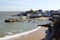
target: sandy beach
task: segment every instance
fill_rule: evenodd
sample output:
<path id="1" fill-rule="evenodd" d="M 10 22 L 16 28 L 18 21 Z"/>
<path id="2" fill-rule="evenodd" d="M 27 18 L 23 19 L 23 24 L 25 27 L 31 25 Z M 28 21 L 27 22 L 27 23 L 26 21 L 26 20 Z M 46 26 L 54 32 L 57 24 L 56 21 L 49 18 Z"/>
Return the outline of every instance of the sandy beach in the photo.
<path id="1" fill-rule="evenodd" d="M 49 20 L 49 17 L 40 17 L 38 18 L 23 18 L 23 20 Z"/>
<path id="2" fill-rule="evenodd" d="M 45 27 L 41 27 L 37 30 L 27 34 L 25 33 L 24 35 L 20 35 L 19 37 L 19 35 L 15 37 L 11 36 L 11 38 L 9 37 L 2 38 L 1 40 L 40 40 L 44 39 L 46 35 L 46 30 L 49 28 Z"/>
<path id="3" fill-rule="evenodd" d="M 34 32 L 27 35 L 25 35 L 21 37 L 14 39 L 17 40 L 43 40 L 41 39 L 45 38 L 46 35 L 45 30 L 49 29 L 45 27 L 41 27 L 41 28 Z"/>

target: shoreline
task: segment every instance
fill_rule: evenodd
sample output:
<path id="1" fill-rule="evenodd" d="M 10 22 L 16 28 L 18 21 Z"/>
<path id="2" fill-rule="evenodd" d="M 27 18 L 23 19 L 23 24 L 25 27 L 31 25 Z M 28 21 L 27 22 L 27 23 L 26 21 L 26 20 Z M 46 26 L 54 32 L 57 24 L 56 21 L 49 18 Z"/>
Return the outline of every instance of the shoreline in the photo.
<path id="1" fill-rule="evenodd" d="M 46 37 L 44 36 L 46 35 L 45 32 L 48 28 L 39 26 L 39 27 L 36 28 L 32 30 L 18 34 L 12 35 L 13 36 L 8 36 L 1 38 L 0 39 L 1 40 L 39 40 Z"/>
<path id="2" fill-rule="evenodd" d="M 27 35 L 30 33 L 31 33 L 39 29 L 40 28 L 42 27 L 37 27 L 39 28 L 36 28 L 32 30 L 21 33 L 9 36 L 6 36 L 2 38 L 0 38 L 0 40 L 4 40 L 16 37 L 18 36 Z"/>
<path id="3" fill-rule="evenodd" d="M 38 20 L 49 20 L 49 17 L 40 17 L 38 18 L 23 18 L 19 19 L 21 18 L 17 18 L 11 19 L 13 18 L 9 19 L 6 19 L 5 22 L 17 22 L 29 20 L 35 20 L 33 19 Z"/>

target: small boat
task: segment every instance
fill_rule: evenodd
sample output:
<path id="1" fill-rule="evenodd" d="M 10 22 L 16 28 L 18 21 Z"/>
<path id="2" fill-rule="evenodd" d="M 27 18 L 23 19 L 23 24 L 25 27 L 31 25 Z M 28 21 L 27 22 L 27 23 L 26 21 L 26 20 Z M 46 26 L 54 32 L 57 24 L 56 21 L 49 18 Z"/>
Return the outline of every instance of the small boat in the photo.
<path id="1" fill-rule="evenodd" d="M 15 22 L 17 20 L 11 19 L 6 19 L 5 22 Z"/>

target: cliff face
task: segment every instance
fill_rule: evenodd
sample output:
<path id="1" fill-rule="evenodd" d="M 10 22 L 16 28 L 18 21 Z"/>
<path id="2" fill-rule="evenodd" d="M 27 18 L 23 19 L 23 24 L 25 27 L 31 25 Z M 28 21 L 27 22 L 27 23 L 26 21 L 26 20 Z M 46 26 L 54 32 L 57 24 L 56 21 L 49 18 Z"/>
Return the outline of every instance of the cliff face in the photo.
<path id="1" fill-rule="evenodd" d="M 54 31 L 55 33 L 52 38 L 52 40 L 54 39 L 55 40 L 60 40 L 60 17 L 56 17 L 52 18 L 54 19 L 53 23 L 54 27 L 53 25 L 54 29 Z"/>

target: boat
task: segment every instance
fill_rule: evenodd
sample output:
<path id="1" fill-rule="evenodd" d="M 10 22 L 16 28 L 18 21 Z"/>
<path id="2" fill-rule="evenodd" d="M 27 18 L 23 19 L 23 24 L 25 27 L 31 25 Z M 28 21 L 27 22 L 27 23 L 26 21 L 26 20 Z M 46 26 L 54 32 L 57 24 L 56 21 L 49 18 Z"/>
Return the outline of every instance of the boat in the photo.
<path id="1" fill-rule="evenodd" d="M 17 20 L 11 19 L 6 19 L 5 22 L 15 22 Z"/>

